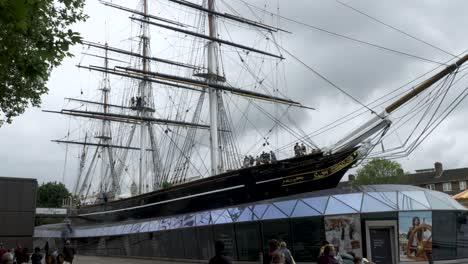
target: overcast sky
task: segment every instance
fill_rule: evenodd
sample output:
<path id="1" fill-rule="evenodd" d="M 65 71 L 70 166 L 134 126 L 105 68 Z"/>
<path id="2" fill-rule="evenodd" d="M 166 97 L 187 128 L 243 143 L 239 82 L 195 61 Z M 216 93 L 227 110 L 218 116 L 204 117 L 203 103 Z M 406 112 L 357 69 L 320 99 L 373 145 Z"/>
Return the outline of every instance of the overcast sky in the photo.
<path id="1" fill-rule="evenodd" d="M 287 49 L 361 101 L 367 103 L 434 68 L 437 64 L 392 53 L 328 35 L 291 22 L 281 21 L 282 26 L 294 34 L 283 36 L 282 43 Z M 0 176 L 36 178 L 41 182 L 55 180 L 62 181 L 65 156 L 65 146 L 54 144 L 50 140 L 65 137 L 68 127 L 68 118 L 42 112 L 41 109 L 30 108 L 21 116 L 14 119 L 12 124 L 6 124 L 0 128 Z M 466 33 L 468 2 L 464 0 L 415 0 L 411 1 L 397 0 L 387 1 L 343 0 L 350 5 L 453 54 L 459 54 L 468 49 L 468 37 Z M 281 14 L 286 17 L 348 36 L 439 62 L 444 62 L 451 59 L 450 55 L 416 41 L 330 0 L 278 0 Z M 468 102 L 463 102 L 438 129 L 408 158 L 398 160 L 407 171 L 432 167 L 435 161 L 443 162 L 445 168 L 468 167 L 468 150 L 466 113 Z M 286 56 L 292 67 L 286 72 L 294 87 L 289 87 L 291 99 L 300 99 L 318 110 L 298 117 L 309 132 L 359 107 L 355 102 L 332 88 L 305 68 Z M 50 92 L 43 97 L 42 109 L 59 110 L 65 104 L 64 97 L 80 96 L 80 91 L 86 92 L 96 87 L 89 87 L 98 77 L 83 77 L 83 70 L 78 76 L 75 65 L 80 63 L 82 47 L 74 47 L 77 57 L 65 60 L 62 66 L 54 70 L 49 82 Z M 121 33 L 128 29 L 128 16 L 117 16 L 95 0 L 88 0 L 85 12 L 91 17 L 88 21 L 74 27 L 88 40 L 103 42 L 107 37 L 118 43 Z M 255 0 L 254 4 L 261 6 L 276 12 L 276 1 Z M 76 152 L 69 152 L 68 163 L 76 162 Z M 324 138 L 321 142 L 327 144 L 336 140 L 336 138 Z M 66 178 L 65 183 L 70 186 L 74 179 Z M 232 0 L 232 5 L 240 4 L 239 0 Z"/>

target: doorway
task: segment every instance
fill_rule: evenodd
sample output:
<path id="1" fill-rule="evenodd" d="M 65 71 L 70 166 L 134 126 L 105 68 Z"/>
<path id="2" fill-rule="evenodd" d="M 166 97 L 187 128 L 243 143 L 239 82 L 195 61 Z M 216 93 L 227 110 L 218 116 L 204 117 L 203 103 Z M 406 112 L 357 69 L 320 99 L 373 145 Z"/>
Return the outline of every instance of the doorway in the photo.
<path id="1" fill-rule="evenodd" d="M 379 264 L 397 264 L 397 256 L 396 252 L 397 246 L 396 234 L 397 230 L 397 225 L 396 221 L 366 221 L 366 241 L 367 255 L 374 263 Z"/>

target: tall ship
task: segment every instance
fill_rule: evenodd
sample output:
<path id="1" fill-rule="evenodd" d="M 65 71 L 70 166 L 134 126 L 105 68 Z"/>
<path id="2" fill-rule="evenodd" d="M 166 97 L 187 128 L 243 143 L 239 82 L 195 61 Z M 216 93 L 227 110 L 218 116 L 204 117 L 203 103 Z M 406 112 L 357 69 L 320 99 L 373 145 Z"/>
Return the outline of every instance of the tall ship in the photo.
<path id="1" fill-rule="evenodd" d="M 73 214 L 77 221 L 104 222 L 172 215 L 258 201 L 336 187 L 347 171 L 366 158 L 375 156 L 375 149 L 392 127 L 391 114 L 437 83 L 444 87 L 452 86 L 454 77 L 468 56 L 458 57 L 446 64 L 428 79 L 412 87 L 398 99 L 394 99 L 380 112 L 375 112 L 369 105 L 363 105 L 364 111 L 369 110 L 374 117 L 328 146 L 318 146 L 293 118 L 309 123 L 308 117 L 317 113 L 311 105 L 294 97 L 294 87 L 288 87 L 284 69 L 289 58 L 310 68 L 282 45 L 281 39 L 292 34 L 277 21 L 266 18 L 254 20 L 243 16 L 244 12 L 232 9 L 232 13 L 224 12 L 231 7 L 223 1 L 223 12 L 217 7 L 222 3 L 215 0 L 192 2 L 184 0 L 167 0 L 165 8 L 173 8 L 176 15 L 170 11 L 155 13 L 147 0 L 143 0 L 136 9 L 106 1 L 99 1 L 113 11 L 129 16 L 133 33 L 126 48 L 104 42 L 84 41 L 86 51 L 78 67 L 100 76 L 100 83 L 96 87 L 97 94 L 86 98 L 66 98 L 68 106 L 62 110 L 47 111 L 79 119 L 79 128 L 69 133 L 62 139 L 52 141 L 72 147 L 79 152 L 77 171 L 68 171 L 67 175 L 74 178 L 73 196 L 76 209 Z M 249 4 L 246 9 L 255 13 Z M 326 78 L 312 69 L 319 77 Z"/>

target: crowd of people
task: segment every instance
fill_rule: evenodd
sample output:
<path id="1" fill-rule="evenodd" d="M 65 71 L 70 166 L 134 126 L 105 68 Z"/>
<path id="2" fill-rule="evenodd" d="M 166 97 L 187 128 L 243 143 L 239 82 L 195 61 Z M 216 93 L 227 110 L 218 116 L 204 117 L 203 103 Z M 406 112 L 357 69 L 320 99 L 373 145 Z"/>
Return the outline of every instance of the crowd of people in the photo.
<path id="1" fill-rule="evenodd" d="M 373 263 L 364 258 L 357 256 L 352 252 L 347 253 L 341 252 L 326 241 L 323 241 L 317 263 L 320 264 L 373 264 Z M 263 256 L 263 264 L 294 264 L 296 263 L 290 251 L 287 247 L 286 242 L 274 239 L 268 240 L 268 251 Z M 224 254 L 224 243 L 221 241 L 215 241 L 215 249 L 216 255 L 210 259 L 209 264 L 232 264 L 232 259 Z"/>
<path id="2" fill-rule="evenodd" d="M 273 151 L 267 152 L 263 151 L 259 156 L 254 157 L 250 155 L 244 157 L 243 165 L 243 169 L 244 168 L 261 165 L 274 163 L 277 161 L 275 153 Z"/>
<path id="3" fill-rule="evenodd" d="M 10 249 L 5 248 L 1 242 L 0 245 L 0 264 L 22 264 L 24 263 L 41 264 L 43 259 L 45 264 L 60 264 L 73 263 L 74 256 L 76 252 L 69 240 L 67 240 L 61 253 L 57 247 L 51 252 L 49 251 L 49 247 L 47 242 L 44 248 L 44 252 L 43 253 L 39 247 L 34 248 L 34 253 L 30 254 L 28 248 L 22 248 L 21 245 L 17 245 L 16 248 Z"/>

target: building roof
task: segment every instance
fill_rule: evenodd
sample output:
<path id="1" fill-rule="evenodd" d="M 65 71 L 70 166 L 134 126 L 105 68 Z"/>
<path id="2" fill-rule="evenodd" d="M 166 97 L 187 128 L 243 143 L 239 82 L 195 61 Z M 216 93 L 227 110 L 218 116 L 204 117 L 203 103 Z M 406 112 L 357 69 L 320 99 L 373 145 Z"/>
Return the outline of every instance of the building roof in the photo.
<path id="1" fill-rule="evenodd" d="M 453 169 L 443 170 L 441 177 L 435 177 L 435 170 L 430 171 L 418 172 L 411 174 L 409 180 L 411 184 L 419 185 L 424 184 L 438 183 L 455 181 L 468 180 L 468 168 L 459 168 Z"/>
<path id="2" fill-rule="evenodd" d="M 210 210 L 167 217 L 129 221 L 89 226 L 74 226 L 72 231 L 68 236 L 73 237 L 92 237 L 141 233 L 200 226 L 223 224 L 275 219 L 281 219 L 312 216 L 325 216 L 362 213 L 393 212 L 419 210 L 468 210 L 453 199 L 447 194 L 418 187 L 406 185 L 370 185 L 368 186 L 349 186 L 300 194 L 251 203 Z M 66 229 L 62 231 L 59 225 L 37 227 L 35 231 L 35 237 L 60 237 Z"/>

